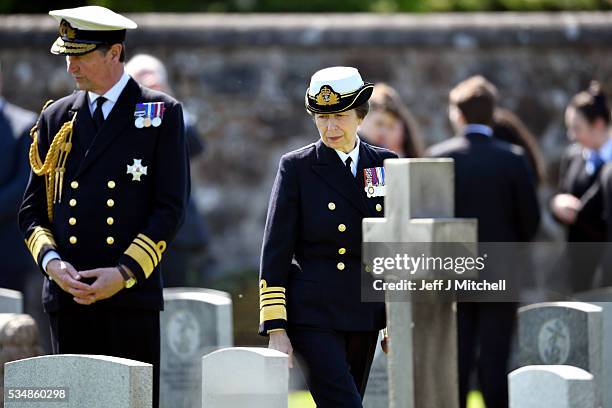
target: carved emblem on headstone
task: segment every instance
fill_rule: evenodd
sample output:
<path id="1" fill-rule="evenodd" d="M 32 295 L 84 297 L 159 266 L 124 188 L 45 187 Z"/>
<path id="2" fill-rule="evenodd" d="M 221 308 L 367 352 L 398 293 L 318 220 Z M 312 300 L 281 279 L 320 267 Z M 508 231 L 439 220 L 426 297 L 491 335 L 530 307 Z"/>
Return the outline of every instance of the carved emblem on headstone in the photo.
<path id="1" fill-rule="evenodd" d="M 196 318 L 190 311 L 184 310 L 179 310 L 170 317 L 166 330 L 166 333 L 169 346 L 174 353 L 180 357 L 185 358 L 189 358 L 199 349 L 200 343 L 200 327 Z"/>
<path id="2" fill-rule="evenodd" d="M 571 344 L 571 340 L 568 327 L 562 320 L 556 318 L 546 321 L 541 328 L 538 337 L 539 355 L 543 363 L 554 365 L 561 365 L 565 364 L 568 358 Z"/>

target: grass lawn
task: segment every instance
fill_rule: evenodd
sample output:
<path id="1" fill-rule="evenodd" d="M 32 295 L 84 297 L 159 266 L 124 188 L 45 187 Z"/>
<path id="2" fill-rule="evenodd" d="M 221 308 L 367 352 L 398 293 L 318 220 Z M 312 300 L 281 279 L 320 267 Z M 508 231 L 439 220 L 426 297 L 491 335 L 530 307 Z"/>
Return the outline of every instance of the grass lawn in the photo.
<path id="1" fill-rule="evenodd" d="M 309 392 L 307 391 L 300 391 L 296 392 L 289 393 L 289 408 L 315 408 L 315 405 Z M 468 408 L 486 408 L 483 401 L 480 393 L 476 391 L 472 391 L 468 396 Z"/>

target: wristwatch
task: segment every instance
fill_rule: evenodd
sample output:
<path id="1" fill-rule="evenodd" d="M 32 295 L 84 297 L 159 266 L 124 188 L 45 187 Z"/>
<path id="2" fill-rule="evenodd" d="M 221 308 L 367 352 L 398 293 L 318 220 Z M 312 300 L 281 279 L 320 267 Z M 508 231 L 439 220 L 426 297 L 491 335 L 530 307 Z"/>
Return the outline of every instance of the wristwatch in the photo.
<path id="1" fill-rule="evenodd" d="M 130 275 L 122 265 L 117 265 L 117 267 L 122 276 L 124 280 L 124 288 L 130 289 L 128 288 L 130 288 L 136 284 L 136 279 Z"/>

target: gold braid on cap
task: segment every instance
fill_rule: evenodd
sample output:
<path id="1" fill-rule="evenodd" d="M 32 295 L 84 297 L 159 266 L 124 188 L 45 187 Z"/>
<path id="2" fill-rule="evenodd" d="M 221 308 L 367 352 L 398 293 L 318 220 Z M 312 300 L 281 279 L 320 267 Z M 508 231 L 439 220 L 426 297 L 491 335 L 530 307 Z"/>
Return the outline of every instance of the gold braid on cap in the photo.
<path id="1" fill-rule="evenodd" d="M 53 221 L 53 205 L 57 202 L 61 202 L 63 181 L 67 157 L 71 150 L 72 144 L 73 126 L 77 115 L 75 113 L 71 120 L 64 123 L 54 138 L 43 163 L 40 158 L 38 147 L 38 123 L 31 129 L 30 134 L 33 139 L 29 152 L 29 159 L 32 170 L 38 176 L 45 176 L 47 205 L 47 210 L 49 221 Z M 41 113 L 54 101 L 49 99 L 44 105 Z"/>

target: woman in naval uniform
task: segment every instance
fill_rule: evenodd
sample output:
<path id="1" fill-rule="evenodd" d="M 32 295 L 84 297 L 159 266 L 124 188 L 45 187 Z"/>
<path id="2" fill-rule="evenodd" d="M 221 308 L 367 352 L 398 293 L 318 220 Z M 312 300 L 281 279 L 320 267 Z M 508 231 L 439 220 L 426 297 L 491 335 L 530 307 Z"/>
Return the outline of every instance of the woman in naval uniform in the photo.
<path id="1" fill-rule="evenodd" d="M 312 395 L 319 408 L 362 407 L 362 401 L 379 331 L 385 327 L 384 302 L 361 302 L 361 284 L 367 285 L 372 278 L 361 271 L 362 218 L 383 216 L 384 176 L 383 163 L 385 159 L 397 157 L 392 151 L 369 145 L 357 137 L 357 131 L 368 111 L 373 84 L 364 82 L 357 69 L 349 67 L 331 67 L 316 72 L 312 77 L 305 98 L 306 109 L 313 119 L 320 137 L 317 142 L 282 156 L 270 198 L 262 250 L 260 274 L 260 335 L 269 335 L 269 347 L 287 353 L 291 358 L 294 351 L 300 359 Z"/>

